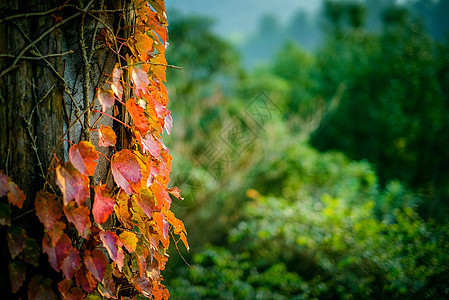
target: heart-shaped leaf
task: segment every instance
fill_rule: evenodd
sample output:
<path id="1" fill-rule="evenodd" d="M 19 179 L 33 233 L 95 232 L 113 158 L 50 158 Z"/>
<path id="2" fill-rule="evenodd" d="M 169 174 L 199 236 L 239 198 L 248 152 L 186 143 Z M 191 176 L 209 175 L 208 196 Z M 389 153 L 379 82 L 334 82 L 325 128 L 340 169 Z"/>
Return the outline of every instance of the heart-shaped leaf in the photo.
<path id="1" fill-rule="evenodd" d="M 67 162 L 65 165 L 57 164 L 56 171 L 57 183 L 63 195 L 63 199 L 64 205 L 68 205 L 66 204 L 74 198 L 78 205 L 82 205 L 89 196 L 89 185 L 88 176 L 82 174 L 73 166 L 71 162 Z"/>
<path id="2" fill-rule="evenodd" d="M 92 211 L 95 221 L 99 224 L 103 224 L 109 217 L 112 213 L 115 205 L 115 201 L 109 195 L 109 190 L 105 184 L 101 185 L 95 186 L 95 198 Z"/>
<path id="3" fill-rule="evenodd" d="M 111 162 L 111 166 L 112 172 L 114 179 L 118 186 L 122 188 L 128 195 L 138 192 L 140 189 L 140 181 L 142 178 L 140 167 L 136 157 L 130 150 L 125 149 L 118 152 L 112 157 Z"/>
<path id="4" fill-rule="evenodd" d="M 98 160 L 98 154 L 95 149 L 91 142 L 87 141 L 81 141 L 80 143 L 72 146 L 69 150 L 69 156 L 70 160 L 75 168 L 83 174 L 92 175 L 94 174 L 97 163 L 96 160 Z"/>
<path id="5" fill-rule="evenodd" d="M 98 133 L 99 141 L 98 145 L 102 147 L 106 147 L 113 146 L 116 144 L 117 138 L 115 133 L 111 127 L 109 126 L 103 126 L 103 124 L 100 124 L 100 127 Z"/>
<path id="6" fill-rule="evenodd" d="M 57 221 L 61 218 L 62 214 L 62 206 L 60 202 L 56 200 L 56 195 L 43 191 L 39 191 L 36 196 L 35 202 L 36 214 L 39 219 L 41 223 L 43 223 L 46 229 L 50 230 Z"/>

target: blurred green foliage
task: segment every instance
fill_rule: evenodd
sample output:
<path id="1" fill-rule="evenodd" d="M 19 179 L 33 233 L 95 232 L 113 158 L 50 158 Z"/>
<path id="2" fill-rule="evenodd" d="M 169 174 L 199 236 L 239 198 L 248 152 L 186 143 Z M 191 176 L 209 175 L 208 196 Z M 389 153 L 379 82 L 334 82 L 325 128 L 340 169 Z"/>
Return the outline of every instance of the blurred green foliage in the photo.
<path id="1" fill-rule="evenodd" d="M 449 43 L 436 42 L 424 29 L 421 23 L 401 7 L 389 7 L 382 15 L 382 29 L 378 32 L 367 32 L 363 25 L 367 11 L 359 2 L 326 1 L 328 38 L 316 52 L 309 53 L 293 42 L 286 43 L 271 61 L 248 72 L 242 70 L 238 56 L 232 46 L 214 35 L 207 19 L 175 15 L 170 24 L 172 46 L 167 55 L 169 63 L 183 66 L 185 75 L 173 70 L 168 72 L 171 107 L 175 122 L 171 137 L 167 141 L 173 151 L 173 184 L 181 187 L 185 201 L 172 200 L 174 212 L 186 223 L 191 252 L 182 254 L 194 267 L 188 268 L 173 248 L 165 276 L 173 299 L 447 299 L 449 295 L 449 224 L 447 219 L 449 208 L 449 147 Z M 264 123 L 258 123 L 253 108 L 261 109 L 260 100 L 266 106 Z"/>

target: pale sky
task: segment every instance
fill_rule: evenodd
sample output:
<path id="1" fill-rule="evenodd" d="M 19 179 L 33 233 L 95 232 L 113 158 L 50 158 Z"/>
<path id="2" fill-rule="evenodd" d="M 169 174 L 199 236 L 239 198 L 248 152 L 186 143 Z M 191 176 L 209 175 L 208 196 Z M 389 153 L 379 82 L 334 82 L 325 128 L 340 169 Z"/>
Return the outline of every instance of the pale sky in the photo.
<path id="1" fill-rule="evenodd" d="M 278 17 L 281 22 L 286 22 L 299 9 L 303 9 L 310 12 L 316 12 L 320 7 L 322 0 L 166 0 L 166 10 L 174 8 L 186 14 L 192 13 L 214 17 L 216 20 L 215 31 L 220 34 L 226 36 L 238 34 L 247 34 L 255 31 L 260 17 L 265 14 L 272 14 Z"/>

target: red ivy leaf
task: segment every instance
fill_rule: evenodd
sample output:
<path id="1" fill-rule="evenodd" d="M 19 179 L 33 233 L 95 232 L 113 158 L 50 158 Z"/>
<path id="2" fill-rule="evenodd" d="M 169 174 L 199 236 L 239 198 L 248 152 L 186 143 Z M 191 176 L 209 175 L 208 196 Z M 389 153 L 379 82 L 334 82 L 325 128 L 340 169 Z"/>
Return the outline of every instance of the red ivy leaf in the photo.
<path id="1" fill-rule="evenodd" d="M 82 289 L 88 293 L 92 293 L 96 287 L 97 286 L 97 282 L 91 272 L 88 270 L 83 266 L 77 270 L 75 274 L 76 281 L 77 285 L 82 287 Z"/>
<path id="2" fill-rule="evenodd" d="M 146 72 L 139 68 L 132 68 L 131 71 L 131 77 L 135 87 L 135 90 L 136 96 L 140 98 L 141 96 L 147 92 L 147 88 L 150 82 L 149 83 L 148 75 Z"/>
<path id="3" fill-rule="evenodd" d="M 73 166 L 71 162 L 68 162 L 64 165 L 58 164 L 56 168 L 57 183 L 63 195 L 64 206 L 68 204 L 67 203 L 73 199 L 80 205 L 84 203 L 87 197 L 89 197 L 89 185 L 88 176 L 82 174 Z"/>
<path id="4" fill-rule="evenodd" d="M 19 208 L 22 208 L 26 197 L 24 193 L 14 182 L 10 181 L 9 181 L 6 186 L 8 198 L 8 201 Z"/>
<path id="5" fill-rule="evenodd" d="M 117 63 L 113 69 L 112 78 L 111 88 L 115 94 L 116 94 L 119 99 L 122 99 L 123 89 L 123 88 L 120 82 L 121 77 L 122 73 L 122 70 L 119 69 L 119 64 Z"/>
<path id="6" fill-rule="evenodd" d="M 98 160 L 98 154 L 96 151 L 94 146 L 88 141 L 82 141 L 78 144 L 74 144 L 69 150 L 69 156 L 70 160 L 75 168 L 83 174 L 92 175 L 94 174 L 97 163 L 96 160 Z"/>
<path id="7" fill-rule="evenodd" d="M 143 194 L 141 194 L 136 197 L 137 203 L 139 206 L 143 211 L 149 218 L 152 218 L 153 212 L 154 203 L 151 198 L 148 197 Z"/>
<path id="8" fill-rule="evenodd" d="M 98 145 L 102 147 L 105 147 L 114 146 L 116 143 L 117 138 L 115 133 L 110 126 L 104 126 L 103 128 L 103 124 L 100 124 L 100 127 L 98 133 L 99 141 Z"/>
<path id="9" fill-rule="evenodd" d="M 102 106 L 102 111 L 105 112 L 108 108 L 113 106 L 115 102 L 114 92 L 110 90 L 106 90 L 102 88 L 100 88 L 97 92 L 97 97 L 99 101 Z"/>
<path id="10" fill-rule="evenodd" d="M 64 279 L 58 283 L 58 290 L 60 293 L 62 299 L 65 300 L 80 300 L 84 299 L 84 294 L 82 290 L 80 288 L 76 287 L 71 288 L 73 283 L 73 281 L 69 279 Z"/>
<path id="11" fill-rule="evenodd" d="M 91 222 L 89 216 L 90 212 L 88 208 L 84 206 L 75 207 L 75 203 L 71 202 L 66 206 L 64 208 L 64 212 L 67 218 L 67 220 L 74 224 L 78 231 L 80 236 L 87 238 L 91 232 L 90 227 L 91 229 Z"/>
<path id="12" fill-rule="evenodd" d="M 4 171 L 0 171 L 0 197 L 2 197 L 6 195 L 6 186 L 8 181 L 7 176 L 2 172 Z"/>
<path id="13" fill-rule="evenodd" d="M 62 206 L 60 202 L 56 200 L 56 195 L 43 191 L 39 191 L 36 196 L 35 202 L 36 214 L 40 221 L 44 225 L 47 230 L 50 230 L 57 221 L 61 218 L 62 214 Z"/>
<path id="14" fill-rule="evenodd" d="M 84 255 L 84 263 L 87 268 L 95 277 L 99 282 L 102 282 L 108 263 L 106 256 L 104 255 L 102 251 L 96 249 L 91 252 L 87 250 Z"/>
<path id="15" fill-rule="evenodd" d="M 148 152 L 154 157 L 157 158 L 159 157 L 161 151 L 160 147 L 160 143 L 156 142 L 154 138 L 153 134 L 149 133 L 146 134 L 144 138 L 143 138 L 139 132 L 135 132 L 137 138 L 142 147 L 143 153 Z"/>
<path id="16" fill-rule="evenodd" d="M 76 270 L 79 268 L 81 261 L 78 250 L 72 247 L 69 251 L 66 258 L 65 258 L 63 263 L 61 267 L 62 270 L 64 275 L 67 279 L 71 279 L 73 276 Z"/>
<path id="17" fill-rule="evenodd" d="M 144 109 L 137 104 L 134 98 L 130 98 L 125 104 L 126 107 L 132 118 L 137 129 L 142 132 L 147 132 L 149 128 L 147 118 L 144 113 Z"/>
<path id="18" fill-rule="evenodd" d="M 103 278 L 103 285 L 99 285 L 98 288 L 99 291 L 102 296 L 107 298 L 110 299 L 117 299 L 116 295 L 116 289 L 115 282 L 112 276 L 112 273 L 111 268 L 107 268 Z"/>
<path id="19" fill-rule="evenodd" d="M 27 239 L 27 236 L 24 229 L 22 227 L 18 227 L 18 226 L 13 225 L 8 228 L 7 235 L 7 241 L 9 249 L 11 256 L 13 259 L 25 248 Z"/>
<path id="20" fill-rule="evenodd" d="M 23 261 L 19 260 L 11 260 L 8 267 L 9 271 L 9 275 L 12 289 L 12 292 L 15 293 L 19 290 L 23 283 L 26 279 L 26 272 L 27 268 L 25 263 Z"/>
<path id="21" fill-rule="evenodd" d="M 63 233 L 58 241 L 53 248 L 49 236 L 45 235 L 43 239 L 42 251 L 48 255 L 50 264 L 56 271 L 60 271 L 63 263 L 69 252 L 72 247 L 70 238 L 64 233 Z"/>
<path id="22" fill-rule="evenodd" d="M 140 181 L 142 178 L 140 167 L 136 157 L 130 150 L 125 149 L 118 152 L 112 157 L 111 162 L 111 166 L 112 172 L 114 179 L 118 186 L 122 188 L 128 195 L 138 192 L 140 188 Z"/>
<path id="23" fill-rule="evenodd" d="M 47 231 L 47 234 L 51 241 L 51 245 L 54 246 L 55 246 L 64 233 L 64 231 L 63 231 L 66 227 L 65 223 L 57 221 L 51 229 Z"/>
<path id="24" fill-rule="evenodd" d="M 173 120 L 171 115 L 171 111 L 167 109 L 166 112 L 166 114 L 164 120 L 164 127 L 166 131 L 170 136 L 171 133 L 172 126 L 173 124 Z"/>
<path id="25" fill-rule="evenodd" d="M 124 255 L 123 251 L 119 245 L 119 239 L 115 233 L 110 231 L 103 231 L 101 232 L 100 233 L 100 238 L 104 245 L 111 259 L 116 262 L 119 269 L 121 270 L 124 264 Z"/>
<path id="26" fill-rule="evenodd" d="M 51 300 L 56 299 L 56 296 L 51 288 L 51 280 L 48 278 L 44 278 L 40 275 L 38 275 L 33 277 L 28 286 L 28 299 L 31 300 Z"/>
<path id="27" fill-rule="evenodd" d="M 103 224 L 109 217 L 112 213 L 115 205 L 115 201 L 109 195 L 109 190 L 105 184 L 103 185 L 99 185 L 95 187 L 95 198 L 92 211 L 95 221 L 99 224 Z"/>

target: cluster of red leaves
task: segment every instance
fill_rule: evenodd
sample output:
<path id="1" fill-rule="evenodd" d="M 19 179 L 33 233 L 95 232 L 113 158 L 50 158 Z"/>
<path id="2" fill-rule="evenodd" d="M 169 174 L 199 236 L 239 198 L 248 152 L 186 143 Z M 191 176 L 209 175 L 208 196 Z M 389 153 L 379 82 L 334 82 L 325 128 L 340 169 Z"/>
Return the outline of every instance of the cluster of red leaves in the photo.
<path id="1" fill-rule="evenodd" d="M 134 139 L 130 148 L 116 151 L 110 159 L 110 168 L 115 184 L 94 183 L 93 177 L 99 156 L 94 145 L 88 141 L 82 141 L 69 148 L 69 161 L 56 166 L 56 178 L 62 197 L 47 191 L 40 191 L 35 198 L 36 215 L 43 225 L 45 231 L 42 243 L 42 252 L 46 254 L 52 268 L 63 273 L 64 279 L 57 284 L 61 299 L 83 299 L 86 295 L 99 293 L 103 297 L 117 299 L 121 297 L 134 298 L 138 295 L 156 299 L 166 299 L 170 296 L 162 281 L 162 273 L 168 258 L 166 252 L 172 236 L 176 244 L 181 240 L 188 250 L 186 231 L 182 222 L 176 218 L 170 210 L 171 203 L 170 194 L 181 199 L 179 188 L 168 188 L 172 157 L 162 141 L 164 129 L 170 135 L 172 120 L 167 106 L 168 100 L 167 91 L 164 85 L 166 64 L 165 51 L 168 36 L 164 0 L 151 0 L 135 3 L 137 16 L 136 33 L 125 42 L 132 54 L 127 57 L 128 66 L 115 66 L 106 88 L 100 88 L 96 96 L 104 111 L 115 105 L 124 105 L 133 122 L 131 129 Z M 29 253 L 39 253 L 39 247 L 36 241 L 27 237 L 24 229 L 10 224 L 9 213 L 3 214 L 0 207 L 0 224 L 8 224 L 8 243 L 11 254 L 10 273 L 13 292 L 17 292 L 25 281 L 26 267 L 23 261 L 36 265 L 38 257 Z M 28 285 L 30 299 L 56 299 L 51 287 L 51 280 L 36 275 Z M 4 174 L 0 172 L 0 197 L 7 195 L 10 203 L 21 208 L 25 199 L 23 192 Z M 112 127 L 100 125 L 98 133 L 100 147 L 115 147 L 117 138 Z M 133 97 L 127 100 L 123 99 L 123 69 L 127 69 L 131 78 Z M 76 236 L 70 228 L 76 229 Z M 23 260 L 13 260 L 17 256 Z"/>

